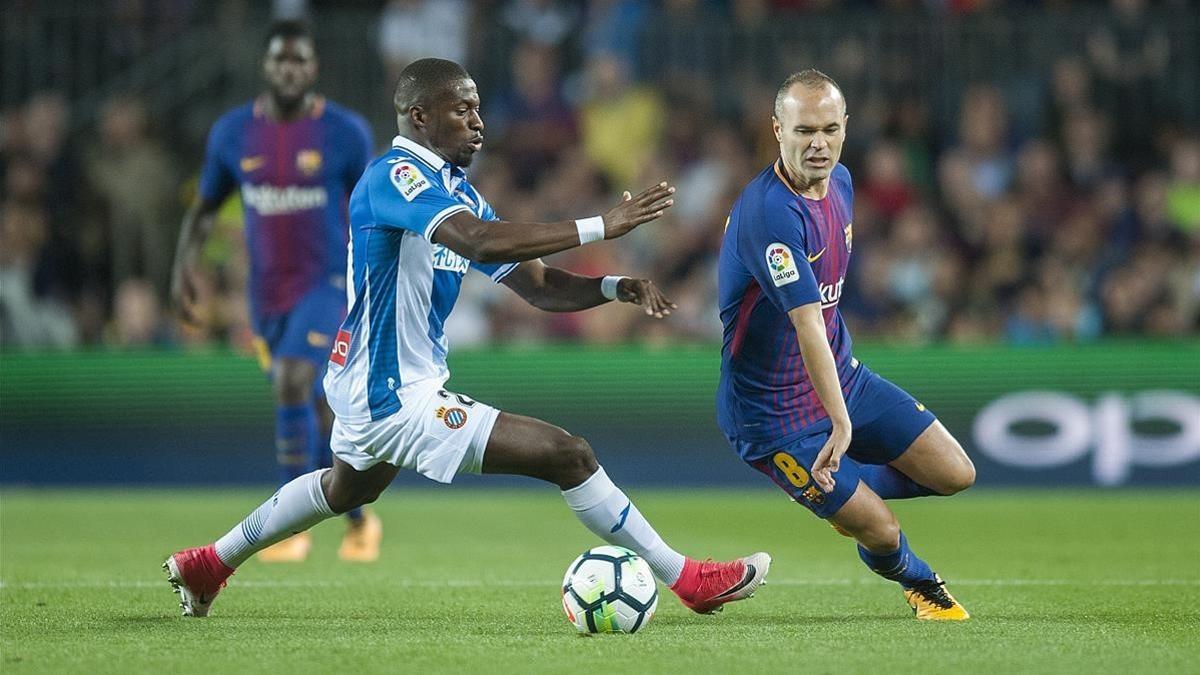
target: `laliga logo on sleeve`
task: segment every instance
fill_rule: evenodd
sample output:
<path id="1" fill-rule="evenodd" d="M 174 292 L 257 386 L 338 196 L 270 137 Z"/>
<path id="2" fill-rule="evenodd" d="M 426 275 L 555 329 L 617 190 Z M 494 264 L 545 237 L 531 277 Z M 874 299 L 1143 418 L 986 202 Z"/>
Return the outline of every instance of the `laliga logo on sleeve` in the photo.
<path id="1" fill-rule="evenodd" d="M 389 173 L 390 180 L 405 200 L 410 202 L 418 195 L 431 187 L 430 183 L 417 167 L 410 162 L 401 160 L 391 166 Z"/>
<path id="2" fill-rule="evenodd" d="M 797 281 L 799 276 L 790 248 L 784 244 L 776 242 L 769 245 L 766 250 L 766 261 L 771 272 L 774 284 L 778 287 Z"/>

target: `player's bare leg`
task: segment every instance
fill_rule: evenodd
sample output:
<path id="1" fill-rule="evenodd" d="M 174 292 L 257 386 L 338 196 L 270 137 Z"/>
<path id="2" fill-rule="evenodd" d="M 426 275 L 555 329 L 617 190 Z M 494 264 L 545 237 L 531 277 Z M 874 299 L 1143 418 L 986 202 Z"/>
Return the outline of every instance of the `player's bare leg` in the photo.
<path id="1" fill-rule="evenodd" d="M 364 471 L 358 471 L 335 457 L 333 469 L 322 469 L 305 474 L 287 483 L 227 533 L 212 544 L 180 551 L 169 557 L 163 564 L 168 580 L 179 595 L 184 616 L 207 616 L 216 597 L 234 570 L 256 553 L 293 535 L 307 530 L 323 520 L 375 501 L 395 477 L 400 469 L 387 463 L 380 463 Z"/>
<path id="2" fill-rule="evenodd" d="M 858 541 L 860 558 L 877 574 L 901 584 L 906 599 L 917 619 L 940 620 L 963 620 L 969 618 L 969 613 L 946 589 L 940 577 L 912 552 L 894 514 L 881 498 L 864 483 L 859 482 L 856 491 L 849 501 L 829 519 L 832 524 Z"/>
<path id="3" fill-rule="evenodd" d="M 669 547 L 622 491 L 613 484 L 597 461 L 590 444 L 558 427 L 530 417 L 501 413 L 494 426 L 484 454 L 482 473 L 526 475 L 559 485 L 568 505 L 586 527 L 606 542 L 633 550 L 645 559 L 656 576 L 670 587 L 686 606 L 699 613 L 717 612 L 725 603 L 749 597 L 763 583 L 771 561 L 767 553 L 758 553 L 730 562 L 698 561 L 683 556 Z"/>
<path id="4" fill-rule="evenodd" d="M 950 495 L 963 491 L 974 484 L 976 474 L 974 465 L 959 443 L 939 421 L 934 421 L 909 447 L 904 453 L 890 463 L 892 467 L 902 472 L 914 481 L 931 489 L 942 495 Z"/>
<path id="5" fill-rule="evenodd" d="M 373 562 L 379 559 L 383 531 L 382 523 L 378 515 L 365 506 L 346 511 L 347 527 L 338 550 L 338 555 L 341 560 L 349 562 Z M 323 396 L 316 400 L 316 407 L 321 427 L 321 442 L 322 466 L 331 466 L 332 456 L 329 446 L 334 419 L 334 415 Z"/>

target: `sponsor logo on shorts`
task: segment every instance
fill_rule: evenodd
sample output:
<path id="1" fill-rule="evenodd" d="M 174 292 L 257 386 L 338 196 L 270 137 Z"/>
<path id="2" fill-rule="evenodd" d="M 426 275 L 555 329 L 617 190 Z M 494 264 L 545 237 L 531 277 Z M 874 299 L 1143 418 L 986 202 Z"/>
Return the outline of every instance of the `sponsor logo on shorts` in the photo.
<path id="1" fill-rule="evenodd" d="M 344 330 L 339 330 L 336 338 L 334 342 L 330 357 L 330 361 L 340 366 L 345 366 L 346 361 L 350 349 L 351 337 L 351 332 Z"/>
<path id="2" fill-rule="evenodd" d="M 308 331 L 306 338 L 309 345 L 316 348 L 327 347 L 330 345 L 331 339 L 330 335 L 316 331 Z"/>
<path id="3" fill-rule="evenodd" d="M 926 408 L 923 404 L 919 402 L 915 402 L 916 409 L 920 412 L 925 412 Z"/>
<path id="4" fill-rule="evenodd" d="M 463 427 L 467 421 L 467 412 L 461 408 L 455 407 L 453 408 L 439 407 L 436 412 L 436 416 L 443 421 L 448 428 L 455 430 Z"/>

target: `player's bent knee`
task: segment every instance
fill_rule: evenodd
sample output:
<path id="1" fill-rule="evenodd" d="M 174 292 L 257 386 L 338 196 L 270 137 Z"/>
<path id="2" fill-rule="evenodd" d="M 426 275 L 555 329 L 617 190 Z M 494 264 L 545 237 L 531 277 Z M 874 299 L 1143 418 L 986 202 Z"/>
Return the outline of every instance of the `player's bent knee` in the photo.
<path id="1" fill-rule="evenodd" d="M 567 484 L 578 485 L 595 473 L 599 466 L 590 443 L 584 438 L 565 433 L 558 442 L 555 455 L 558 460 L 559 474 L 556 478 L 560 485 Z"/>
<path id="2" fill-rule="evenodd" d="M 893 519 L 888 522 L 874 526 L 865 534 L 863 543 L 865 547 L 875 552 L 891 552 L 899 548 L 901 531 L 898 523 Z"/>
<path id="3" fill-rule="evenodd" d="M 973 464 L 966 455 L 962 452 L 960 464 L 948 473 L 935 488 L 941 495 L 948 496 L 961 492 L 973 486 L 976 479 L 976 470 Z"/>

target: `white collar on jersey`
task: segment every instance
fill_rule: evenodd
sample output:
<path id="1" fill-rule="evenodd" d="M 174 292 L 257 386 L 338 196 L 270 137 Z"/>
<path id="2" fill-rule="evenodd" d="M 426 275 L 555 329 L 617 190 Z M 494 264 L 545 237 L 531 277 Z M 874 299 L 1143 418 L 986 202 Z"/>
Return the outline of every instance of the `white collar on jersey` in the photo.
<path id="1" fill-rule="evenodd" d="M 404 136 L 398 135 L 393 138 L 392 146 L 398 148 L 411 152 L 434 168 L 440 170 L 450 163 L 431 150 Z"/>

